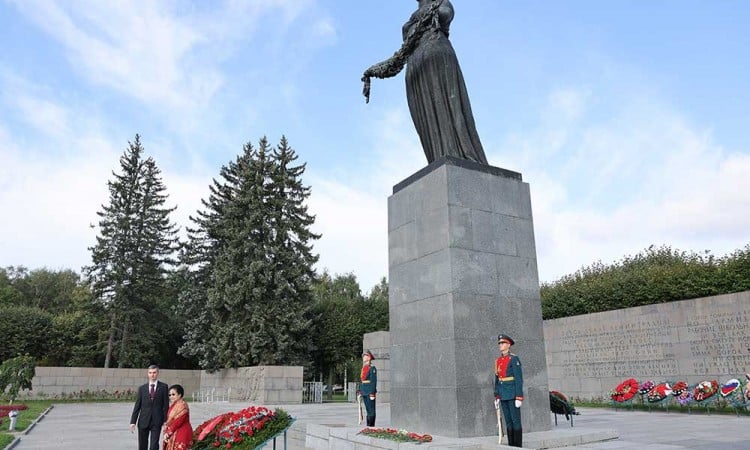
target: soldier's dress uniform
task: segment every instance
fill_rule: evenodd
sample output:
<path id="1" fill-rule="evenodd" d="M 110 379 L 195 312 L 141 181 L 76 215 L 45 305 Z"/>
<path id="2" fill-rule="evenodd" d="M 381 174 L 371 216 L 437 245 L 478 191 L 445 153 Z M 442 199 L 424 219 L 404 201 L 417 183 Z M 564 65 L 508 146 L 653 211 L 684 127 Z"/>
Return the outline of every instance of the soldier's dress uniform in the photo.
<path id="1" fill-rule="evenodd" d="M 512 353 L 508 353 L 497 358 L 495 362 L 495 371 L 494 388 L 495 398 L 499 400 L 505 422 L 508 439 L 508 445 L 518 447 L 522 447 L 522 429 L 520 408 L 515 406 L 515 400 L 523 401 L 523 378 L 521 362 L 518 356 Z M 504 341 L 513 345 L 514 341 L 506 335 L 502 334 L 498 336 L 498 343 Z"/>
<path id="2" fill-rule="evenodd" d="M 371 362 L 374 358 L 371 352 L 367 351 L 366 354 L 370 355 L 370 364 L 363 365 L 360 378 L 361 379 L 360 390 L 366 411 L 366 422 L 367 426 L 374 426 L 376 417 L 376 404 L 377 382 L 377 369 Z"/>

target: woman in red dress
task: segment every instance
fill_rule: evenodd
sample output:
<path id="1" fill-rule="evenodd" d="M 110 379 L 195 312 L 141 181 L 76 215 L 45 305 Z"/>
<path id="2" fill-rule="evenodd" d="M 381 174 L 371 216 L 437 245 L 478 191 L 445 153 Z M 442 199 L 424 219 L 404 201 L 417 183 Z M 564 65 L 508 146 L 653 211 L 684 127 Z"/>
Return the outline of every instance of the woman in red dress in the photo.
<path id="1" fill-rule="evenodd" d="M 193 432 L 189 418 L 189 408 L 187 404 L 184 400 L 184 390 L 181 385 L 175 384 L 170 387 L 169 392 L 170 406 L 168 411 L 167 420 L 165 424 L 163 450 L 186 450 L 191 448 L 193 443 L 192 438 Z"/>

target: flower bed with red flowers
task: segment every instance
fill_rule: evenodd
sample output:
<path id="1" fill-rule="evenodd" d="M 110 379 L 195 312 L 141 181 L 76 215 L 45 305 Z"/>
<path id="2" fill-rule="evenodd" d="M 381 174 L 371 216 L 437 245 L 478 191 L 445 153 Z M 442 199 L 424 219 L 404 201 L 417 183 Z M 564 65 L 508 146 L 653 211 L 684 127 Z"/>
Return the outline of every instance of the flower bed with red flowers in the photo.
<path id="1" fill-rule="evenodd" d="M 399 442 L 415 442 L 417 443 L 432 442 L 432 436 L 428 434 L 419 434 L 402 430 L 398 430 L 390 428 L 365 428 L 358 433 L 366 436 L 391 440 Z"/>
<path id="2" fill-rule="evenodd" d="M 28 409 L 27 405 L 23 404 L 16 404 L 12 405 L 0 405 L 0 418 L 8 417 L 8 414 L 12 411 L 20 411 Z"/>
<path id="3" fill-rule="evenodd" d="M 610 398 L 614 401 L 619 403 L 628 401 L 632 399 L 638 391 L 639 386 L 637 381 L 633 378 L 628 378 L 630 379 L 625 380 L 616 387 L 615 390 L 610 393 Z"/>
<path id="4" fill-rule="evenodd" d="M 16 404 L 14 405 L 0 405 L 0 425 L 4 424 L 3 423 L 3 419 L 8 418 L 9 413 L 12 411 L 20 411 L 28 409 L 27 405 L 23 404 Z"/>
<path id="5" fill-rule="evenodd" d="M 201 424 L 194 430 L 193 439 L 194 443 L 193 450 L 203 450 L 219 448 L 241 450 L 249 450 L 257 447 L 287 429 L 295 420 L 280 408 L 273 411 L 261 406 L 251 406 L 238 412 L 232 412 L 221 414 Z"/>
<path id="6" fill-rule="evenodd" d="M 718 383 L 715 379 L 710 381 L 704 381 L 697 384 L 693 390 L 693 397 L 694 401 L 699 402 L 704 401 L 712 397 L 718 391 L 719 387 Z"/>

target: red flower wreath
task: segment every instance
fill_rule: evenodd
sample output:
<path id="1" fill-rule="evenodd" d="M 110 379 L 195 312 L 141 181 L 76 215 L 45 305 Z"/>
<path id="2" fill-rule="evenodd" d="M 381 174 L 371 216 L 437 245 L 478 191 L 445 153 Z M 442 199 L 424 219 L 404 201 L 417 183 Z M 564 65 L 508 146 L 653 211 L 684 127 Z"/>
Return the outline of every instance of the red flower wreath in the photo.
<path id="1" fill-rule="evenodd" d="M 696 402 L 700 402 L 705 400 L 713 396 L 718 391 L 719 387 L 718 383 L 715 379 L 710 381 L 704 381 L 695 386 L 693 392 L 693 396 Z"/>
<path id="2" fill-rule="evenodd" d="M 688 386 L 686 382 L 684 381 L 677 381 L 672 387 L 672 395 L 676 397 L 677 397 L 686 392 L 687 392 Z"/>
<path id="3" fill-rule="evenodd" d="M 616 387 L 614 391 L 611 395 L 612 400 L 616 402 L 624 402 L 629 400 L 633 398 L 638 391 L 638 382 L 633 378 L 629 378 L 621 383 Z"/>
<path id="4" fill-rule="evenodd" d="M 672 389 L 668 383 L 660 383 L 650 390 L 647 394 L 647 398 L 648 402 L 653 403 L 660 402 L 666 398 L 672 393 Z"/>

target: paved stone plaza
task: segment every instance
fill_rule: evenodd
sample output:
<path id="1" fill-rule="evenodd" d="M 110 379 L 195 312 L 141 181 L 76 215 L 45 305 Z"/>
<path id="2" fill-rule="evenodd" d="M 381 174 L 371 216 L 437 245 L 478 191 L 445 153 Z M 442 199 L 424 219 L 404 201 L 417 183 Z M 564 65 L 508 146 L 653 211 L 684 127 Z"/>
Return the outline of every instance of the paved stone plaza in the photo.
<path id="1" fill-rule="evenodd" d="M 620 434 L 620 439 L 574 447 L 578 449 L 639 449 L 656 450 L 689 449 L 717 450 L 722 449 L 750 449 L 750 416 L 707 415 L 603 409 L 581 408 L 581 415 L 575 417 L 575 430 L 580 431 L 615 430 Z M 132 405 L 127 403 L 58 404 L 26 434 L 22 435 L 12 448 L 20 450 L 53 449 L 69 450 L 78 449 L 136 449 L 136 437 L 127 430 Z M 289 448 L 296 449 L 303 447 L 303 431 L 308 423 L 356 429 L 356 406 L 352 404 L 306 404 L 281 406 L 298 419 L 289 435 Z M 194 427 L 218 413 L 242 409 L 246 403 L 216 403 L 212 404 L 191 404 L 191 421 Z M 388 404 L 378 405 L 378 426 L 390 426 L 390 409 Z M 419 447 L 456 447 L 456 439 L 436 437 L 430 446 L 423 444 Z M 497 448 L 495 438 L 482 438 L 480 448 Z M 570 430 L 569 423 L 563 419 L 554 430 Z"/>

